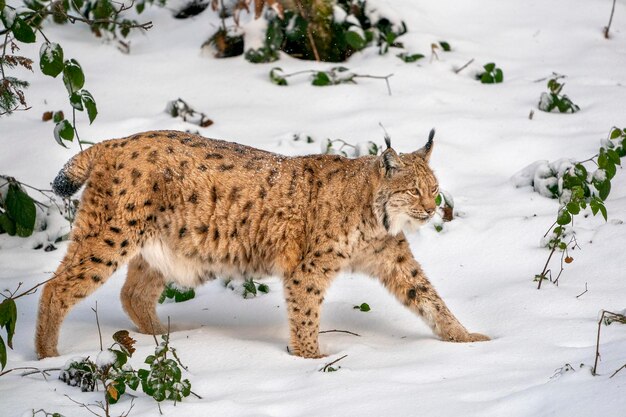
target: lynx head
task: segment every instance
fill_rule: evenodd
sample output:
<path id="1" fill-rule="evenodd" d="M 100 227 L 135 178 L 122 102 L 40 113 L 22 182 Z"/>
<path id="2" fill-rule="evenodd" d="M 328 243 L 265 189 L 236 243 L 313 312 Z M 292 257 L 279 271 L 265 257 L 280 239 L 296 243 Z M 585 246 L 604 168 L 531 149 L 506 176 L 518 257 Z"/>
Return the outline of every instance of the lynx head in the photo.
<path id="1" fill-rule="evenodd" d="M 434 215 L 436 208 L 435 200 L 439 191 L 438 182 L 428 163 L 433 148 L 434 128 L 430 133 L 427 143 L 420 149 L 412 153 L 399 155 L 391 148 L 389 138 L 385 137 L 387 148 L 379 158 L 379 172 L 381 176 L 381 186 L 376 196 L 374 206 L 380 222 L 390 234 L 395 235 L 404 230 L 412 231 L 425 223 Z"/>

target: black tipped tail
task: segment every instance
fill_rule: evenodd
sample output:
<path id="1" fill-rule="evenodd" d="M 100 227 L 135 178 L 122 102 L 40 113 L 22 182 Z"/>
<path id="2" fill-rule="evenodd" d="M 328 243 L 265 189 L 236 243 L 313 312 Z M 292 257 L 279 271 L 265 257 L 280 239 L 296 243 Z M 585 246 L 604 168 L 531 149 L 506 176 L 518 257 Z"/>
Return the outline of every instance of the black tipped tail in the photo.
<path id="1" fill-rule="evenodd" d="M 66 170 L 64 167 L 58 174 L 54 180 L 52 184 L 52 189 L 55 194 L 61 197 L 66 198 L 70 197 L 76 193 L 80 188 L 82 184 L 73 182 L 66 174 Z"/>
<path id="2" fill-rule="evenodd" d="M 91 172 L 92 166 L 92 162 L 99 145 L 95 145 L 76 155 L 65 164 L 52 183 L 52 189 L 58 196 L 66 198 L 71 196 L 76 193 L 87 180 Z"/>

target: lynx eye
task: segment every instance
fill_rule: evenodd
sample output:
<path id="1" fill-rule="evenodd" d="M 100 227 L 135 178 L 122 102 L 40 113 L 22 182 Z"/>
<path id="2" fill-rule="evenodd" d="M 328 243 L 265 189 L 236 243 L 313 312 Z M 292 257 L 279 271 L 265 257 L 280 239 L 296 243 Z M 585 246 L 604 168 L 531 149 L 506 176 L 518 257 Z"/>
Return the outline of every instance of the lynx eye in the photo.
<path id="1" fill-rule="evenodd" d="M 420 196 L 420 192 L 418 188 L 413 189 L 407 190 L 407 193 L 412 196 L 414 197 L 418 197 Z"/>
<path id="2" fill-rule="evenodd" d="M 431 191 L 432 193 L 432 195 L 437 195 L 439 193 L 439 189 L 438 186 L 434 186 L 436 187 L 433 187 Z"/>

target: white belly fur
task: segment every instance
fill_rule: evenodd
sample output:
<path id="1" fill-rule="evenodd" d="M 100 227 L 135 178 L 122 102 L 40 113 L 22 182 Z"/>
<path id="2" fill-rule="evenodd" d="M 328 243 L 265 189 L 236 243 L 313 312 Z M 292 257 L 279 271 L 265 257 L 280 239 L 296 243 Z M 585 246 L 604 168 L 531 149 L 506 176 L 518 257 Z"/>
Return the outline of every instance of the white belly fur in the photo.
<path id="1" fill-rule="evenodd" d="M 145 243 L 141 251 L 141 254 L 147 263 L 153 268 L 162 273 L 166 281 L 175 282 L 180 285 L 186 287 L 195 287 L 201 282 L 200 278 L 207 275 L 209 265 L 204 264 L 202 261 L 186 257 L 173 251 L 159 239 L 154 239 Z"/>

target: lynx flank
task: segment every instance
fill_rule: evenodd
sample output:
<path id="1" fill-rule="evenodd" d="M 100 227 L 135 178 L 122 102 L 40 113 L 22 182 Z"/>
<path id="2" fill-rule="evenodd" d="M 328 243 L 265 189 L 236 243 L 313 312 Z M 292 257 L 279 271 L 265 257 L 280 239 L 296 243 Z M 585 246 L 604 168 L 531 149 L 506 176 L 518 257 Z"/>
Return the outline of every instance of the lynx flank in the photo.
<path id="1" fill-rule="evenodd" d="M 321 305 L 327 288 L 341 270 L 359 271 L 377 277 L 400 302 L 424 319 L 442 340 L 457 342 L 490 340 L 482 334 L 469 333 L 448 309 L 415 260 L 402 230 L 416 228 L 434 215 L 438 183 L 427 162 L 432 151 L 434 130 L 425 146 L 412 153 L 398 155 L 389 145 L 381 156 L 351 159 L 330 155 L 287 157 L 229 142 L 172 131 L 156 131 L 98 143 L 70 160 L 55 179 L 53 189 L 61 196 L 70 196 L 86 183 L 67 254 L 52 279 L 45 286 L 40 300 L 35 348 L 40 359 L 58 355 L 57 346 L 61 323 L 72 306 L 101 286 L 119 268 L 128 262 L 128 274 L 121 292 L 122 305 L 141 333 L 160 333 L 166 331 L 156 315 L 156 301 L 169 280 L 185 286 L 196 286 L 219 275 L 244 276 L 278 275 L 282 277 L 289 319 L 291 353 L 308 358 L 321 357 L 318 340 Z"/>

